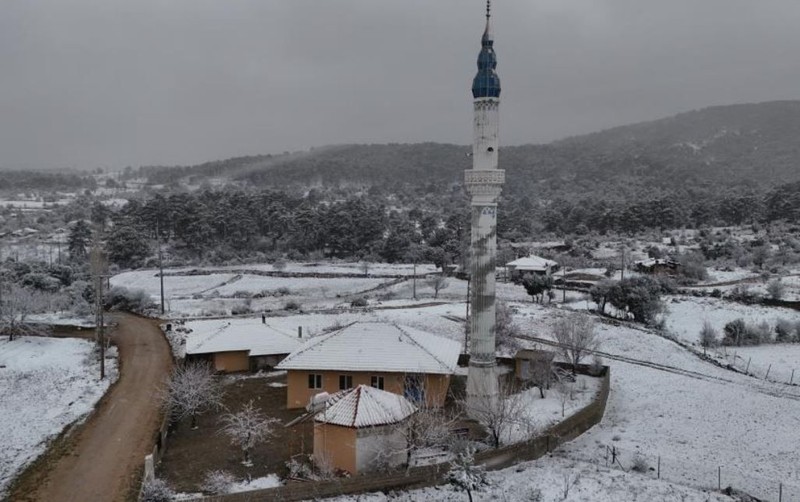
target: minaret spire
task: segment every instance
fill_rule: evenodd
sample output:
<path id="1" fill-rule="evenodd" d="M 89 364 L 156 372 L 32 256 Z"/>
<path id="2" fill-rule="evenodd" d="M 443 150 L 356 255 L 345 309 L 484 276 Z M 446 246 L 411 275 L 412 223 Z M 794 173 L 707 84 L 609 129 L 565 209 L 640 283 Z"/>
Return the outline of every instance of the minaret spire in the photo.
<path id="1" fill-rule="evenodd" d="M 466 389 L 468 414 L 477 418 L 494 407 L 499 398 L 498 379 L 496 367 L 496 326 L 495 293 L 497 204 L 505 178 L 504 170 L 498 169 L 498 149 L 500 80 L 495 70 L 497 65 L 490 22 L 491 14 L 491 2 L 487 0 L 486 11 L 486 27 L 481 42 L 481 49 L 477 62 L 478 70 L 473 80 L 472 87 L 474 114 L 473 167 L 465 172 L 465 187 L 471 199 L 470 299 L 471 315 L 469 330 L 469 346 L 470 358 Z"/>

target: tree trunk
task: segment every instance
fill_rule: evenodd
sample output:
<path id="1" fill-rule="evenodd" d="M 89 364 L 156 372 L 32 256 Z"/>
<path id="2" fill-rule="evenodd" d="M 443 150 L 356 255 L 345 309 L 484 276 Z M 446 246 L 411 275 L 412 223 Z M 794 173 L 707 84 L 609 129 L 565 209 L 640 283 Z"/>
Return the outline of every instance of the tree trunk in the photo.
<path id="1" fill-rule="evenodd" d="M 469 502 L 473 502 L 473 499 L 471 494 L 471 490 L 467 489 L 467 491 Z"/>
<path id="2" fill-rule="evenodd" d="M 192 414 L 191 417 L 191 429 L 196 429 L 197 427 L 197 418 L 195 414 Z"/>

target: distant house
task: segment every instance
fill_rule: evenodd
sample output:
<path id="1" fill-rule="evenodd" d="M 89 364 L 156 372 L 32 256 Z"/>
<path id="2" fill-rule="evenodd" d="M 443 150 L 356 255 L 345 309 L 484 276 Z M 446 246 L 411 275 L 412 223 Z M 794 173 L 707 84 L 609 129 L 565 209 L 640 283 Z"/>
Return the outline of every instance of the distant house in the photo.
<path id="1" fill-rule="evenodd" d="M 207 320 L 191 322 L 187 324 L 192 330 L 192 335 L 187 337 L 185 351 L 187 360 L 208 360 L 217 372 L 228 372 L 253 371 L 273 368 L 289 354 L 302 344 L 302 339 L 282 332 L 257 319 L 237 319 L 233 320 Z"/>
<path id="2" fill-rule="evenodd" d="M 669 259 L 649 259 L 634 262 L 634 268 L 637 272 L 654 275 L 674 275 L 678 273 L 681 266 L 680 263 Z"/>
<path id="3" fill-rule="evenodd" d="M 401 465 L 406 459 L 405 450 L 407 446 L 405 437 L 395 425 L 402 422 L 416 411 L 416 407 L 403 396 L 365 385 L 360 385 L 352 389 L 343 391 L 329 397 L 315 417 L 313 455 L 316 463 L 337 470 L 345 471 L 354 475 L 383 467 Z"/>
<path id="4" fill-rule="evenodd" d="M 313 396 L 321 392 L 333 393 L 362 385 L 366 385 L 407 397 L 413 402 L 422 402 L 429 406 L 443 406 L 446 397 L 451 377 L 456 371 L 461 343 L 408 327 L 382 322 L 362 322 L 351 324 L 339 330 L 310 339 L 280 363 L 276 369 L 287 370 L 287 408 L 303 408 Z"/>
<path id="5" fill-rule="evenodd" d="M 559 266 L 557 262 L 548 259 L 533 255 L 517 259 L 506 264 L 510 275 L 513 278 L 521 276 L 529 273 L 541 275 L 549 275 L 558 270 Z"/>

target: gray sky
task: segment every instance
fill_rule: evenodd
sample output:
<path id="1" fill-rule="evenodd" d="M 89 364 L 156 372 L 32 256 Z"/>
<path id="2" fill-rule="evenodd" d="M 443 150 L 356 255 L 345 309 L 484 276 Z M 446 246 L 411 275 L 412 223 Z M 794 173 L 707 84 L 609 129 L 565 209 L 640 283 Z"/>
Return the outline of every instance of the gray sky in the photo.
<path id="1" fill-rule="evenodd" d="M 468 144 L 471 140 L 471 84 L 484 21 L 482 0 L 3 0 L 0 12 L 0 167 L 123 167 L 127 165 L 193 163 L 247 154 L 273 153 L 329 144 L 435 141 Z M 493 12 L 499 75 L 502 81 L 501 140 L 503 144 L 542 142 L 616 125 L 661 117 L 707 105 L 800 98 L 800 3 L 796 0 L 495 0 Z"/>

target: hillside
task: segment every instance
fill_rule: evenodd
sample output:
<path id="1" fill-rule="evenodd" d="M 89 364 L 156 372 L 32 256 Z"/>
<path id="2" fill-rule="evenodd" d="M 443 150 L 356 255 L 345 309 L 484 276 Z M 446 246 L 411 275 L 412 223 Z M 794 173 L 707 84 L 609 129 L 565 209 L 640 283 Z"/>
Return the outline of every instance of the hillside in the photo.
<path id="1" fill-rule="evenodd" d="M 602 189 L 623 198 L 630 192 L 723 186 L 767 186 L 800 180 L 800 143 L 800 101 L 778 101 L 764 103 L 712 107 L 680 114 L 669 118 L 625 126 L 563 140 L 546 145 L 527 145 L 502 148 L 500 163 L 507 172 L 509 192 L 549 195 L 590 193 Z M 469 146 L 423 143 L 419 144 L 343 145 L 314 149 L 308 152 L 272 156 L 242 157 L 182 168 L 143 168 L 142 172 L 158 182 L 188 176 L 220 176 L 251 183 L 259 187 L 314 186 L 360 186 L 406 184 L 414 186 L 460 182 L 463 170 L 470 167 Z"/>

